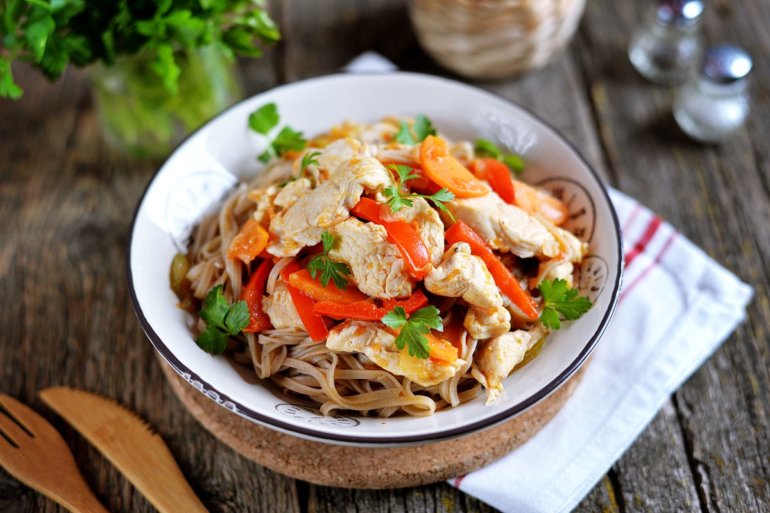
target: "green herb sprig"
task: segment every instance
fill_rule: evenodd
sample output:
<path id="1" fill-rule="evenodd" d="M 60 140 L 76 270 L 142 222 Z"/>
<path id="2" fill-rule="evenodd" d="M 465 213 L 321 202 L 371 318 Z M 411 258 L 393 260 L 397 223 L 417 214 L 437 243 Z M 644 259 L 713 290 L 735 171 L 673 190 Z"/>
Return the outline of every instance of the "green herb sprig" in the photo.
<path id="1" fill-rule="evenodd" d="M 295 130 L 288 126 L 283 126 L 276 136 L 271 140 L 268 148 L 257 157 L 261 162 L 266 163 L 276 156 L 280 157 L 289 151 L 300 151 L 304 149 L 307 143 L 302 132 Z M 271 102 L 262 106 L 250 114 L 248 121 L 248 126 L 254 131 L 268 138 L 270 132 L 280 123 L 280 116 L 276 104 Z"/>
<path id="2" fill-rule="evenodd" d="M 312 151 L 303 155 L 301 162 L 300 169 L 304 171 L 308 166 L 313 165 L 319 166 L 319 162 L 317 157 L 321 155 L 321 151 Z"/>
<path id="3" fill-rule="evenodd" d="M 430 350 L 426 335 L 433 329 L 443 332 L 443 325 L 439 310 L 434 306 L 425 307 L 407 316 L 403 307 L 397 306 L 380 319 L 384 324 L 394 329 L 401 329 L 395 341 L 397 347 L 400 351 L 406 346 L 411 356 L 423 359 L 428 358 Z"/>
<path id="4" fill-rule="evenodd" d="M 309 273 L 313 279 L 318 279 L 325 288 L 331 279 L 334 283 L 338 289 L 344 290 L 348 283 L 346 276 L 351 274 L 350 268 L 345 264 L 332 261 L 328 256 L 329 252 L 333 249 L 336 243 L 336 237 L 325 230 L 321 236 L 323 248 L 323 253 L 315 256 L 309 262 L 307 268 Z"/>
<path id="5" fill-rule="evenodd" d="M 493 143 L 486 139 L 477 139 L 475 142 L 475 151 L 478 156 L 493 158 L 502 162 L 512 171 L 516 174 L 521 173 L 524 169 L 525 165 L 523 160 L 519 155 L 502 153 L 504 152 Z"/>
<path id="6" fill-rule="evenodd" d="M 538 287 L 542 295 L 544 302 L 544 308 L 540 316 L 540 320 L 543 325 L 551 329 L 560 329 L 561 325 L 561 320 L 574 320 L 579 318 L 591 308 L 592 303 L 587 297 L 579 296 L 577 288 L 570 288 L 566 280 L 562 279 L 554 280 L 543 280 Z"/>
<path id="7" fill-rule="evenodd" d="M 395 164 L 389 164 L 387 167 L 397 173 L 398 181 L 385 189 L 382 193 L 389 199 L 385 202 L 390 208 L 392 212 L 397 212 L 406 207 L 411 207 L 413 204 L 413 199 L 420 197 L 430 201 L 436 208 L 447 213 L 452 220 L 455 219 L 444 203 L 450 201 L 455 198 L 454 194 L 447 189 L 443 188 L 431 195 L 404 192 L 403 186 L 406 182 L 420 177 L 420 175 L 413 173 L 414 169 L 410 166 Z"/>
<path id="8" fill-rule="evenodd" d="M 0 3 L 0 97 L 19 98 L 24 91 L 15 83 L 10 64 L 15 61 L 31 62 L 51 80 L 58 78 L 70 64 L 83 67 L 98 61 L 111 66 L 120 56 L 146 53 L 153 58 L 150 69 L 170 93 L 176 94 L 180 69 L 177 63 L 176 51 L 215 46 L 231 58 L 237 55 L 257 58 L 263 54 L 260 46 L 281 40 L 280 31 L 259 2 L 254 0 L 158 0 L 154 2 L 88 2 L 84 0 L 8 0 Z"/>
<path id="9" fill-rule="evenodd" d="M 407 121 L 400 121 L 399 129 L 396 135 L 396 141 L 401 144 L 414 145 L 423 141 L 428 135 L 436 135 L 436 131 L 431 121 L 424 114 L 420 114 L 415 117 L 411 131 Z"/>
<path id="10" fill-rule="evenodd" d="M 197 345 L 207 352 L 214 355 L 223 353 L 227 346 L 228 338 L 237 335 L 248 326 L 250 319 L 249 309 L 246 301 L 240 300 L 232 304 L 223 296 L 223 285 L 218 285 L 209 291 L 203 302 L 202 308 L 199 312 L 199 316 L 207 325 L 196 339 Z"/>

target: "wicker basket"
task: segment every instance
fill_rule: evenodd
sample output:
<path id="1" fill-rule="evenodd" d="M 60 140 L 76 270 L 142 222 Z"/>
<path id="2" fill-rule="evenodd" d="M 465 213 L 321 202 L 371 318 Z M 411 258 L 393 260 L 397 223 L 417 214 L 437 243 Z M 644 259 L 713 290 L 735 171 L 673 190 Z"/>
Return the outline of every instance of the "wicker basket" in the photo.
<path id="1" fill-rule="evenodd" d="M 410 15 L 422 46 L 439 62 L 448 69 L 465 76 L 475 78 L 503 78 L 544 66 L 573 36 L 585 6 L 585 0 L 410 0 Z"/>

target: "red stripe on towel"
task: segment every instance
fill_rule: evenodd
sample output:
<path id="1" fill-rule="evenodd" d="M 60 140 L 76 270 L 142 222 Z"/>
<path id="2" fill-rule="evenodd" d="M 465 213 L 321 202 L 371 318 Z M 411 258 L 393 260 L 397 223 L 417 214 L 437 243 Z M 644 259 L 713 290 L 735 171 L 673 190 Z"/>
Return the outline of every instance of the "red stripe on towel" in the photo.
<path id="1" fill-rule="evenodd" d="M 677 232 L 673 231 L 660 250 L 653 262 L 638 275 L 636 279 L 624 288 L 619 299 L 619 303 L 623 301 L 626 296 L 632 291 L 635 286 L 643 280 L 652 269 L 659 265 L 666 252 L 667 252 L 677 235 Z"/>
<path id="2" fill-rule="evenodd" d="M 625 254 L 625 268 L 628 268 L 632 262 L 639 254 L 643 252 L 656 233 L 662 222 L 660 218 L 656 216 L 653 216 L 639 241 Z"/>
<path id="3" fill-rule="evenodd" d="M 622 234 L 626 234 L 630 228 L 633 222 L 640 212 L 641 212 L 642 208 L 640 203 L 636 203 L 631 213 L 625 222 L 622 228 Z"/>

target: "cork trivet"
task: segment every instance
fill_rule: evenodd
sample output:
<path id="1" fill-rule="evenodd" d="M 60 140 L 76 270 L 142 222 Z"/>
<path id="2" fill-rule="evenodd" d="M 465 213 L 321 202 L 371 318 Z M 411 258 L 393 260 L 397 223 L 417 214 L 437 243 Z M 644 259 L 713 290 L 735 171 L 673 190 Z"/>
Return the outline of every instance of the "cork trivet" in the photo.
<path id="1" fill-rule="evenodd" d="M 181 379 L 164 361 L 162 367 L 173 390 L 191 414 L 212 434 L 241 455 L 265 467 L 288 476 L 321 485 L 351 488 L 382 489 L 408 487 L 442 481 L 477 469 L 499 458 L 524 442 L 550 421 L 570 396 L 581 379 L 586 364 L 555 392 L 530 409 L 508 421 L 488 429 L 459 438 L 417 446 L 378 448 L 343 446 L 310 441 L 275 431 L 247 420 L 218 405 Z"/>

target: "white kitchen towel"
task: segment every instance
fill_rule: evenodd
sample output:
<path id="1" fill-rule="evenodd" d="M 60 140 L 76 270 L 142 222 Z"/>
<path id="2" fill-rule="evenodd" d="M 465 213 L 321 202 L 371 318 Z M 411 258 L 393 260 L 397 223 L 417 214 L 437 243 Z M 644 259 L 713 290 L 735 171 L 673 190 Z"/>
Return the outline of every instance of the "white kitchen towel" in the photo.
<path id="1" fill-rule="evenodd" d="M 613 319 L 593 354 L 591 362 L 573 396 L 551 422 L 522 446 L 489 466 L 451 480 L 450 484 L 505 512 L 518 513 L 564 513 L 572 510 L 648 425 L 669 397 L 721 344 L 745 317 L 745 309 L 753 294 L 752 289 L 712 259 L 668 224 L 633 199 L 612 189 L 611 198 L 621 223 L 625 252 L 625 268 L 622 292 Z M 351 62 L 344 70 L 351 72 L 381 72 L 394 70 L 393 64 L 376 54 L 366 53 Z"/>

